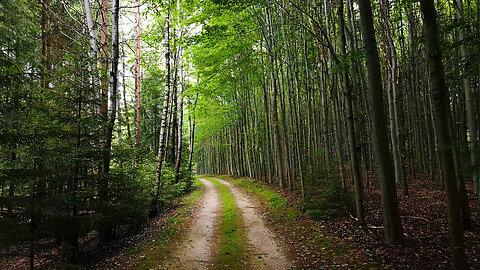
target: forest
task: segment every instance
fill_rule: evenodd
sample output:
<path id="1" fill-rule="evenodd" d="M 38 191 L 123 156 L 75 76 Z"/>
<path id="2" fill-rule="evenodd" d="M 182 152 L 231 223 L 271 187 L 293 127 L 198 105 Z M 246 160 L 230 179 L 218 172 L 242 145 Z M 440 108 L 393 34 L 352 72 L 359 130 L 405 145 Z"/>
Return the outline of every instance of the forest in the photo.
<path id="1" fill-rule="evenodd" d="M 0 0 L 0 269 L 418 269 L 480 269 L 480 1 L 474 0 L 81 0 Z"/>

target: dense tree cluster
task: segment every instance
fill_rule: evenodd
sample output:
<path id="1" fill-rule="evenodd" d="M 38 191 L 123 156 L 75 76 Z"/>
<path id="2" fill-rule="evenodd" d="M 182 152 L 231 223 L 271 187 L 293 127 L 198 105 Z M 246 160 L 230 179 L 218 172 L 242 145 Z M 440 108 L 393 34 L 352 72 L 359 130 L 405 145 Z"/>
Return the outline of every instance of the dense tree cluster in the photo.
<path id="1" fill-rule="evenodd" d="M 469 226 L 470 218 L 466 186 L 473 183 L 472 195 L 478 200 L 478 52 L 478 5 L 469 1 L 419 1 L 358 0 L 318 1 L 270 0 L 234 4 L 213 1 L 206 8 L 205 25 L 196 48 L 194 62 L 199 71 L 203 94 L 198 103 L 216 103 L 198 111 L 198 146 L 197 160 L 198 172 L 247 176 L 301 192 L 308 200 L 316 190 L 323 188 L 320 180 L 333 169 L 338 172 L 338 179 L 346 189 L 352 183 L 356 201 L 356 213 L 360 224 L 365 225 L 363 185 L 368 185 L 377 178 L 380 183 L 386 241 L 397 243 L 404 239 L 397 198 L 397 186 L 407 195 L 409 176 L 426 173 L 447 189 L 450 230 L 456 268 L 465 268 L 462 231 Z"/>
<path id="2" fill-rule="evenodd" d="M 44 253 L 60 246 L 60 256 L 49 258 L 47 264 L 61 259 L 73 265 L 87 263 L 86 247 L 93 236 L 101 245 L 118 237 L 137 231 L 161 209 L 190 189 L 192 181 L 188 158 L 188 147 L 183 147 L 183 89 L 191 86 L 184 80 L 181 33 L 180 13 L 174 4 L 170 5 L 174 17 L 171 29 L 162 29 L 166 5 L 153 2 L 148 6 L 153 31 L 141 38 L 141 12 L 148 9 L 139 1 L 74 1 L 52 0 L 28 1 L 5 0 L 0 3 L 0 181 L 1 188 L 0 207 L 0 258 L 28 256 L 31 268 L 45 260 Z M 165 41 L 172 46 L 171 93 L 164 90 L 164 70 L 157 64 L 166 58 L 155 51 L 163 49 L 161 43 L 155 44 L 165 30 L 171 32 L 171 40 Z M 160 126 L 166 131 L 163 140 L 165 147 L 163 173 L 157 181 L 161 189 L 155 191 L 155 176 Z M 141 55 L 142 38 L 147 44 L 145 54 Z M 151 64 L 141 72 L 141 62 Z M 126 21 L 135 20 L 133 28 Z M 164 91 L 166 103 L 162 100 Z"/>
<path id="3" fill-rule="evenodd" d="M 94 238 L 100 245 L 139 229 L 172 201 L 190 190 L 193 173 L 246 176 L 298 192 L 309 212 L 321 218 L 355 212 L 360 227 L 366 227 L 364 187 L 379 185 L 386 242 L 399 243 L 405 240 L 396 192 L 409 193 L 409 180 L 424 174 L 445 188 L 454 266 L 458 269 L 466 269 L 463 232 L 471 226 L 469 199 L 479 197 L 479 74 L 480 8 L 478 1 L 388 0 L 201 0 L 96 0 L 3 0 L 0 8 L 0 256 L 28 256 L 31 269 L 38 263 L 38 254 L 60 246 L 60 256 L 53 256 L 73 265 L 81 265 L 86 244 Z"/>

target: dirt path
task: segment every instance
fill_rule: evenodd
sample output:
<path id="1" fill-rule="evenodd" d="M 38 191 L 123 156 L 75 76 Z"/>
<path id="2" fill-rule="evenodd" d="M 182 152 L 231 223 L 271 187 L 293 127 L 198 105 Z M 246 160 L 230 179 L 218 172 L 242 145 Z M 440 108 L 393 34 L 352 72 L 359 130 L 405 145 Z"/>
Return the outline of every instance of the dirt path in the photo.
<path id="1" fill-rule="evenodd" d="M 288 269 L 292 266 L 290 262 L 286 257 L 284 252 L 280 245 L 275 240 L 275 236 L 268 230 L 263 221 L 262 218 L 255 209 L 256 207 L 252 199 L 247 197 L 244 193 L 227 181 L 221 179 L 215 178 L 217 180 L 229 188 L 229 189 L 236 201 L 238 207 L 242 213 L 244 223 L 247 233 L 249 244 L 250 244 L 255 255 L 251 262 L 253 269 L 270 269 L 279 270 Z"/>
<path id="2" fill-rule="evenodd" d="M 166 269 L 210 269 L 212 260 L 214 255 L 213 247 L 215 242 L 214 233 L 215 227 L 218 221 L 218 217 L 221 210 L 221 203 L 219 191 L 214 184 L 202 178 L 198 179 L 204 184 L 204 194 L 196 211 L 193 218 L 191 227 L 180 243 L 173 249 L 171 261 L 165 265 Z"/>

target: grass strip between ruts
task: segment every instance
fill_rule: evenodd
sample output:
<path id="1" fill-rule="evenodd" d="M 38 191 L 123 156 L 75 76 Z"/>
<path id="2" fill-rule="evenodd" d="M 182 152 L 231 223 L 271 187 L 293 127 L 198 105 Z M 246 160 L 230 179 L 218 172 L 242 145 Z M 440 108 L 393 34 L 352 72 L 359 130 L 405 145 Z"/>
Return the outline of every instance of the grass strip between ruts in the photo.
<path id="1" fill-rule="evenodd" d="M 287 199 L 266 184 L 250 178 L 243 177 L 237 178 L 225 175 L 218 175 L 214 177 L 222 179 L 240 187 L 247 193 L 255 195 L 266 208 L 270 221 L 277 224 L 283 224 L 290 229 L 287 231 L 292 232 L 298 237 L 302 235 L 307 235 L 313 232 L 322 232 L 321 227 L 324 225 L 307 222 L 303 222 L 297 218 L 301 215 L 301 210 L 289 205 Z M 330 256 L 334 258 L 343 258 L 344 261 L 348 260 L 348 256 L 351 246 L 347 246 L 339 247 L 334 245 L 334 241 L 330 237 L 323 234 L 319 234 L 314 237 L 314 244 L 315 248 L 324 251 L 326 256 Z M 302 240 L 304 243 L 306 240 Z"/>
<path id="2" fill-rule="evenodd" d="M 218 181 L 209 177 L 202 177 L 212 182 L 219 189 L 221 197 L 223 215 L 220 224 L 220 246 L 219 251 L 214 261 L 216 269 L 248 269 L 247 254 L 248 251 L 246 245 L 247 240 L 242 218 L 241 214 L 236 205 L 234 197 L 226 186 Z"/>

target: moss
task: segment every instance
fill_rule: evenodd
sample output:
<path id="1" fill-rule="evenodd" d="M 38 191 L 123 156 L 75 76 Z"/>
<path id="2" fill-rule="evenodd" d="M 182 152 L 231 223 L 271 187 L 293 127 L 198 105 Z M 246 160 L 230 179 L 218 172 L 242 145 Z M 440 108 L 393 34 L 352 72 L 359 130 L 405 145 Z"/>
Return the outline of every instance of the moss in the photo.
<path id="1" fill-rule="evenodd" d="M 245 190 L 250 193 L 254 193 L 263 201 L 266 206 L 273 210 L 275 215 L 285 217 L 290 220 L 293 220 L 297 218 L 299 214 L 298 210 L 292 207 L 288 207 L 288 201 L 277 192 L 254 180 L 243 178 L 235 179 L 230 182 L 241 186 Z"/>
<path id="2" fill-rule="evenodd" d="M 296 219 L 301 215 L 301 211 L 295 207 L 289 206 L 287 199 L 277 192 L 261 182 L 246 178 L 235 178 L 233 179 L 228 176 L 223 177 L 232 183 L 240 186 L 243 190 L 256 196 L 267 209 L 267 213 L 271 222 L 284 224 L 284 226 L 291 228 L 295 233 L 297 237 L 303 235 L 308 235 L 312 233 L 322 231 L 321 226 L 314 223 L 309 223 Z M 317 249 L 321 249 L 323 254 L 327 257 L 348 259 L 346 257 L 351 247 L 338 247 L 335 242 L 331 237 L 320 235 L 316 235 L 313 239 L 313 244 Z M 308 241 L 308 237 L 301 241 L 305 243 Z"/>
<path id="3" fill-rule="evenodd" d="M 317 244 L 318 245 L 326 249 L 331 249 L 332 245 L 332 243 L 331 239 L 328 238 L 323 236 L 317 236 L 316 235 L 315 240 Z"/>
<path id="4" fill-rule="evenodd" d="M 223 213 L 221 221 L 219 225 L 220 241 L 221 241 L 218 253 L 214 261 L 217 269 L 248 269 L 246 262 L 248 257 L 246 244 L 246 235 L 241 214 L 237 208 L 234 198 L 227 187 L 218 181 L 209 177 L 205 177 L 217 186 L 220 192 Z"/>

